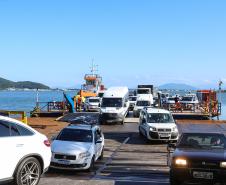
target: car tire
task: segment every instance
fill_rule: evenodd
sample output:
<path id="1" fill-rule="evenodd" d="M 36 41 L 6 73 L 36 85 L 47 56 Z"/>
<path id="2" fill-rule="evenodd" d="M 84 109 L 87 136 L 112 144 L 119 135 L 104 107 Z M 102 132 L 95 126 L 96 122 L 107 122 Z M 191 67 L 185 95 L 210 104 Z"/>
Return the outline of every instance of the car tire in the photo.
<path id="1" fill-rule="evenodd" d="M 170 185 L 180 185 L 181 183 L 181 182 L 171 175 L 170 176 Z"/>
<path id="2" fill-rule="evenodd" d="M 125 122 L 125 118 L 122 118 L 124 119 L 120 122 L 122 126 Z"/>
<path id="3" fill-rule="evenodd" d="M 142 138 L 143 135 L 139 126 L 139 136 L 141 136 Z"/>
<path id="4" fill-rule="evenodd" d="M 39 182 L 41 175 L 42 172 L 40 171 L 42 170 L 41 167 L 40 163 L 37 159 L 33 157 L 29 157 L 29 158 L 24 159 L 20 164 L 17 169 L 15 173 L 15 184 L 18 185 L 23 185 L 26 183 L 23 183 L 28 181 L 32 183 L 29 184 L 36 185 L 39 183 Z"/>
<path id="5" fill-rule="evenodd" d="M 88 170 L 89 172 L 93 172 L 95 168 L 95 156 L 92 157 L 94 158 L 92 158 L 90 166 Z"/>
<path id="6" fill-rule="evenodd" d="M 104 156 L 104 146 L 101 152 L 101 156 L 100 154 L 99 160 L 103 160 Z"/>

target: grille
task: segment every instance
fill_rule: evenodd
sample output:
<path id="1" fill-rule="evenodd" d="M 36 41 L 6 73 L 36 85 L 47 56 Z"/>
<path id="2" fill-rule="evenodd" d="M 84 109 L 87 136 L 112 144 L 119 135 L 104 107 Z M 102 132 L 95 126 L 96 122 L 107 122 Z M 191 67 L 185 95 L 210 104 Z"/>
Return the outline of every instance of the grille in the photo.
<path id="1" fill-rule="evenodd" d="M 171 132 L 171 129 L 167 129 L 162 128 L 158 129 L 158 132 Z"/>
<path id="2" fill-rule="evenodd" d="M 194 160 L 190 162 L 190 167 L 195 168 L 210 169 L 219 169 L 220 164 L 216 162 L 201 160 L 202 159 L 198 160 Z"/>
<path id="3" fill-rule="evenodd" d="M 70 155 L 69 155 L 55 154 L 54 158 L 55 156 L 55 159 L 59 159 L 72 160 L 76 160 L 76 156 Z"/>
<path id="4" fill-rule="evenodd" d="M 52 166 L 66 168 L 81 168 L 86 166 L 88 164 L 84 163 L 86 164 L 72 164 L 68 165 L 60 164 L 52 162 L 51 163 L 50 165 Z"/>

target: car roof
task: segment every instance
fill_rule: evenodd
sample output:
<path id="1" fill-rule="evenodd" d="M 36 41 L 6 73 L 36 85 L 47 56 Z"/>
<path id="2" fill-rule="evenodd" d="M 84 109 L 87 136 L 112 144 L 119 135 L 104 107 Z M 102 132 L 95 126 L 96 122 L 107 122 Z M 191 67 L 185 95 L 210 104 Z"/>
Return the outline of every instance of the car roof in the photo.
<path id="1" fill-rule="evenodd" d="M 86 99 L 100 99 L 100 97 L 89 97 Z"/>
<path id="2" fill-rule="evenodd" d="M 110 87 L 104 94 L 104 98 L 115 98 L 119 97 L 117 98 L 121 98 L 125 96 L 126 96 L 127 92 L 129 95 L 129 92 L 128 87 Z"/>
<path id="3" fill-rule="evenodd" d="M 147 108 L 147 113 L 165 113 L 169 114 L 170 112 L 168 110 L 156 108 L 150 107 L 152 108 Z"/>
<path id="4" fill-rule="evenodd" d="M 81 124 L 71 124 L 65 128 L 72 129 L 88 130 L 94 130 L 100 127 L 96 125 Z"/>
<path id="5" fill-rule="evenodd" d="M 27 125 L 26 124 L 21 122 L 21 121 L 8 117 L 4 116 L 0 116 L 0 120 L 5 121 L 6 121 L 10 122 L 15 123 L 24 127 L 31 130 L 36 133 L 38 133 L 38 131 L 37 131 L 31 127 Z"/>
<path id="6" fill-rule="evenodd" d="M 181 133 L 181 135 L 184 135 L 189 134 L 187 135 L 192 134 L 190 135 L 194 134 L 198 134 L 202 135 L 207 134 L 213 134 L 224 135 L 224 136 L 226 135 L 222 132 L 210 131 L 206 132 L 208 131 L 204 131 L 200 130 L 202 131 L 198 130 L 200 131 L 186 132 Z"/>

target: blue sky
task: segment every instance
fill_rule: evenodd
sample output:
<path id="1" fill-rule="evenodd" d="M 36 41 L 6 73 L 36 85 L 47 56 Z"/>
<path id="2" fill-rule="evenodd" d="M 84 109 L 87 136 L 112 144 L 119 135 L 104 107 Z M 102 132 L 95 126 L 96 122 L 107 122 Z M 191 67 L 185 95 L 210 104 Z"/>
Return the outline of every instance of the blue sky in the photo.
<path id="1" fill-rule="evenodd" d="M 173 82 L 190 84 L 200 88 L 212 88 L 216 86 L 218 80 L 222 79 L 226 84 L 226 1 L 222 0 L 142 0 L 19 0 L 0 0 L 0 61 L 1 67 L 0 76 L 15 81 L 29 80 L 41 82 L 54 87 L 74 87 L 82 83 L 84 74 L 88 72 L 93 57 L 95 63 L 99 65 L 99 71 L 107 86 L 116 85 L 126 85 L 133 88 L 139 83 L 152 83 L 156 85 Z"/>

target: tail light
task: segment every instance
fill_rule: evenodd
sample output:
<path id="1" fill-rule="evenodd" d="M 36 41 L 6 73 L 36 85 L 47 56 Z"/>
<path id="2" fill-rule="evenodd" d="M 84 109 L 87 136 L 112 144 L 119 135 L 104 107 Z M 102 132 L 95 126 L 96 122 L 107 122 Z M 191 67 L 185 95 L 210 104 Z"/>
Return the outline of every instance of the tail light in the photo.
<path id="1" fill-rule="evenodd" d="M 48 147 L 52 146 L 51 145 L 51 144 L 48 139 L 46 140 L 44 140 L 44 144 Z"/>

